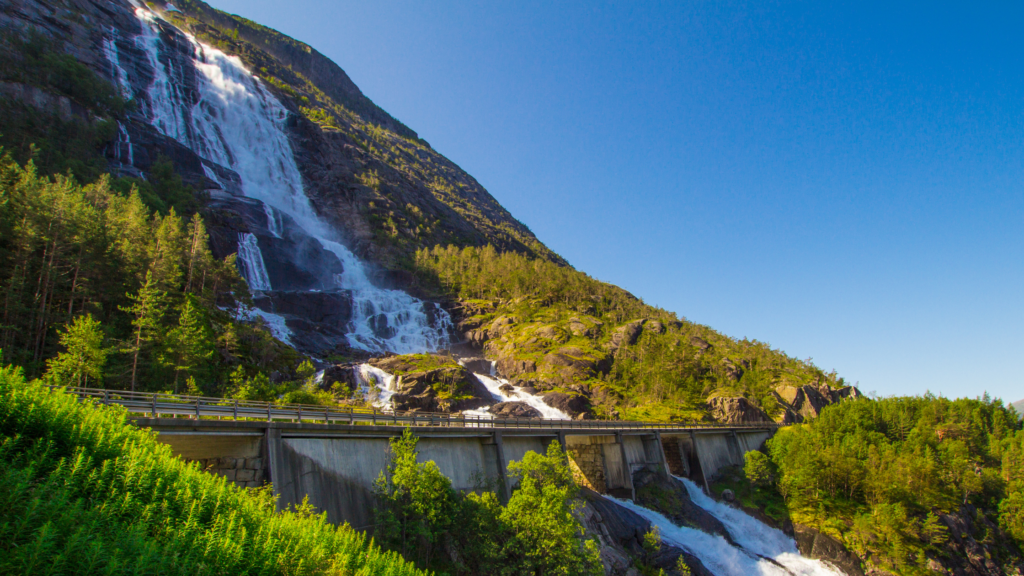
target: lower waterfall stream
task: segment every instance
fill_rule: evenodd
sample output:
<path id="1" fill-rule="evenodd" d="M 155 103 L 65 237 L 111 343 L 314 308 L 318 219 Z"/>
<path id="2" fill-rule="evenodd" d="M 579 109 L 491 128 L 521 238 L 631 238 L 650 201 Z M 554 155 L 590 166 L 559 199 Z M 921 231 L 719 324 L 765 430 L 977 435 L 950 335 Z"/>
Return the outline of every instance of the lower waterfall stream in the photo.
<path id="1" fill-rule="evenodd" d="M 661 514 L 627 500 L 608 497 L 618 504 L 638 514 L 657 526 L 664 542 L 684 550 L 700 559 L 706 568 L 717 576 L 845 576 L 841 571 L 821 561 L 801 556 L 793 539 L 739 510 L 710 498 L 694 483 L 688 479 L 676 477 L 684 485 L 694 504 L 708 512 L 723 524 L 736 545 L 730 544 L 725 538 L 693 528 L 678 526 Z"/>

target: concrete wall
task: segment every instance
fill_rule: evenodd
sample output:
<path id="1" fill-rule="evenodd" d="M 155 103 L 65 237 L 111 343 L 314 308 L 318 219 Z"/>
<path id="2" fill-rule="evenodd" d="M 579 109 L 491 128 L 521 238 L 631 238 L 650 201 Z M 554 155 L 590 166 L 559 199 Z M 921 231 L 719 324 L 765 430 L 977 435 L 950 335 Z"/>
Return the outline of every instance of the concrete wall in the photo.
<path id="1" fill-rule="evenodd" d="M 158 435 L 158 439 L 171 447 L 173 453 L 188 461 L 196 461 L 204 471 L 223 476 L 241 487 L 252 488 L 262 486 L 265 481 L 265 463 L 262 457 L 263 439 L 261 434 L 237 435 L 185 434 L 164 434 Z"/>
<path id="2" fill-rule="evenodd" d="M 730 432 L 721 433 L 700 433 L 695 435 L 696 451 L 706 481 L 712 482 L 720 476 L 721 469 L 733 465 L 742 465 L 742 455 L 738 455 L 738 448 L 735 444 L 735 440 Z"/>

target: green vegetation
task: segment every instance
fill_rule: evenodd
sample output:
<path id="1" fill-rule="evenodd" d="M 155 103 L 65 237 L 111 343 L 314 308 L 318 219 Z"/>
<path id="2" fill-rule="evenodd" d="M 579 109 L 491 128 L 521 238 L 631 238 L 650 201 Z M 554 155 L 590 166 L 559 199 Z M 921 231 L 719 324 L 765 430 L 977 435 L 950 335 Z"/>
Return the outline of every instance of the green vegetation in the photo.
<path id="1" fill-rule="evenodd" d="M 269 489 L 247 491 L 172 455 L 169 446 L 157 442 L 153 433 L 130 425 L 122 408 L 88 405 L 59 390 L 52 392 L 40 381 L 27 383 L 18 368 L 0 368 L 0 480 L 5 488 L 0 493 L 0 574 L 168 574 L 197 575 L 384 574 L 393 576 L 423 574 L 395 553 L 382 551 L 364 536 L 345 526 L 335 527 L 306 505 L 278 514 Z"/>
<path id="2" fill-rule="evenodd" d="M 390 463 L 375 485 L 378 503 L 375 533 L 382 544 L 414 560 L 421 566 L 455 574 L 546 575 L 569 575 L 602 574 L 596 542 L 587 539 L 575 514 L 579 506 L 578 491 L 568 467 L 567 458 L 557 442 L 552 442 L 545 456 L 529 451 L 520 462 L 509 463 L 509 475 L 518 485 L 508 504 L 502 507 L 494 492 L 483 490 L 462 495 L 456 491 L 434 462 L 417 463 L 416 438 L 408 429 L 404 436 L 390 441 Z"/>
<path id="3" fill-rule="evenodd" d="M 800 385 L 818 382 L 841 386 L 845 383 L 833 373 L 825 373 L 807 361 L 795 360 L 757 340 L 735 340 L 644 303 L 618 287 L 603 283 L 571 268 L 509 252 L 499 253 L 495 248 L 447 247 L 420 250 L 416 255 L 415 270 L 434 294 L 463 298 L 464 308 L 478 312 L 462 322 L 485 329 L 492 325 L 486 350 L 494 356 L 534 362 L 538 371 L 517 376 L 553 388 L 589 390 L 598 415 L 647 420 L 673 420 L 702 416 L 706 399 L 713 395 L 744 396 L 773 416 L 780 411 L 773 392 L 778 384 Z M 645 320 L 631 344 L 622 332 L 624 325 L 637 320 Z M 619 346 L 613 345 L 618 331 Z"/>
<path id="4" fill-rule="evenodd" d="M 997 565 L 1020 561 L 1020 548 L 1024 543 L 1024 429 L 1003 403 L 985 398 L 952 400 L 928 396 L 851 401 L 827 407 L 814 422 L 781 429 L 768 444 L 772 460 L 749 454 L 745 471 L 748 483 L 735 489 L 743 504 L 764 508 L 771 516 L 812 526 L 840 540 L 860 557 L 885 570 L 902 575 L 930 574 L 927 567 L 929 558 L 951 561 L 958 553 L 940 516 L 948 513 L 964 519 L 973 532 L 956 535 L 957 539 L 970 537 L 987 547 Z"/>
<path id="5" fill-rule="evenodd" d="M 226 395 L 230 375 L 241 369 L 247 379 L 275 370 L 292 373 L 299 363 L 298 354 L 257 325 L 238 322 L 226 311 L 246 302 L 248 291 L 234 264 L 234 255 L 221 262 L 210 255 L 204 221 L 197 213 L 186 221 L 171 207 L 165 215 L 152 212 L 134 188 L 123 194 L 114 190 L 105 176 L 84 187 L 68 177 L 41 177 L 32 164 L 22 168 L 6 154 L 0 157 L 0 343 L 10 361 L 25 366 L 30 375 L 39 376 L 44 370 L 101 388 L 182 391 L 190 377 L 196 384 L 196 391 L 208 395 Z"/>

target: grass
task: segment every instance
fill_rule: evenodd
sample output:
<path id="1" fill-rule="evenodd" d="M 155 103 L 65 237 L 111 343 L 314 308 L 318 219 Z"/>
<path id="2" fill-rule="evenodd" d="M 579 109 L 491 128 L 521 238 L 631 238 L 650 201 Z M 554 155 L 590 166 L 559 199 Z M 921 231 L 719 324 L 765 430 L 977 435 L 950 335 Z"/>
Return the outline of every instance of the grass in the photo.
<path id="1" fill-rule="evenodd" d="M 156 441 L 154 433 L 129 425 L 123 409 L 84 403 L 60 391 L 51 392 L 38 382 L 26 382 L 19 368 L 0 368 L 0 477 L 5 489 L 0 492 L 0 574 L 299 574 L 406 575 L 423 574 L 397 554 L 380 550 L 370 539 L 346 526 L 334 526 L 308 506 L 278 513 L 269 490 L 246 491 L 173 456 L 169 447 Z"/>

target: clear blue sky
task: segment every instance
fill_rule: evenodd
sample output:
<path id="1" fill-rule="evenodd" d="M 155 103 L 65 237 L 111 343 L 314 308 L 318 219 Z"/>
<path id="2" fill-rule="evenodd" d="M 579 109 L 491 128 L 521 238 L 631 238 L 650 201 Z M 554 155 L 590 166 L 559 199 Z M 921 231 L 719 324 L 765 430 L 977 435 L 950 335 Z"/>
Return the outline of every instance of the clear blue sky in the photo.
<path id="1" fill-rule="evenodd" d="M 308 43 L 340 64 L 367 95 L 475 177 L 539 238 L 581 270 L 623 287 L 647 301 L 733 336 L 755 338 L 841 375 L 880 395 L 933 393 L 974 397 L 986 390 L 1008 401 L 1024 398 L 1024 293 L 1024 74 L 1021 6 L 811 2 L 450 2 L 298 0 L 214 0 L 211 5 L 263 23 Z"/>

